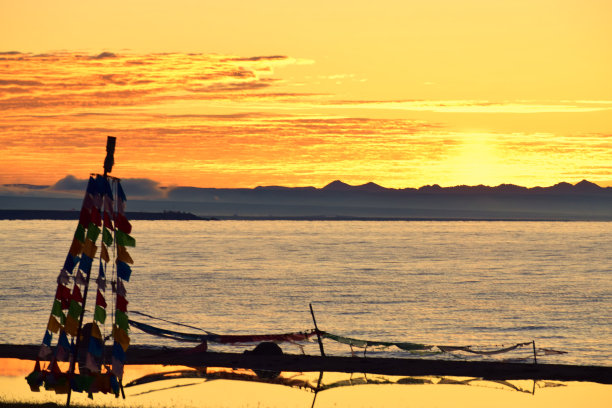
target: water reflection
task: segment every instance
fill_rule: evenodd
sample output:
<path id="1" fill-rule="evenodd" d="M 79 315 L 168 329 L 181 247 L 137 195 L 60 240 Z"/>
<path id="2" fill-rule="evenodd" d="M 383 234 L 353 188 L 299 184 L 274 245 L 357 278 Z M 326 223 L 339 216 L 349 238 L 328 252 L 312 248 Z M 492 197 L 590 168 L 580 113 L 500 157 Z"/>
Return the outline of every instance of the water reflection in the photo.
<path id="1" fill-rule="evenodd" d="M 153 383 L 158 383 L 169 380 L 186 379 L 200 379 L 204 381 L 222 380 L 245 381 L 281 385 L 317 393 L 335 388 L 365 385 L 459 385 L 503 389 L 535 395 L 536 388 L 563 387 L 568 385 L 558 381 L 534 380 L 484 380 L 480 378 L 473 378 L 442 376 L 397 376 L 375 375 L 364 373 L 354 374 L 319 372 L 321 373 L 286 372 L 270 377 L 249 369 L 209 368 L 200 369 L 184 369 L 169 371 L 164 371 L 148 374 L 133 380 L 125 385 L 125 389 Z M 150 389 L 133 395 L 140 395 L 168 389 L 166 386 L 156 389 Z M 193 382 L 179 385 L 183 387 L 199 384 L 202 382 Z M 173 388 L 179 387 L 175 384 Z"/>
<path id="2" fill-rule="evenodd" d="M 269 407 L 323 408 L 330 407 L 387 407 L 408 406 L 431 407 L 449 406 L 458 407 L 572 407 L 576 406 L 607 407 L 612 399 L 612 386 L 585 382 L 537 381 L 528 380 L 490 381 L 477 378 L 442 376 L 392 376 L 363 373 L 307 372 L 283 372 L 276 376 L 267 376 L 248 369 L 208 368 L 190 368 L 174 366 L 128 365 L 124 376 L 126 400 L 119 399 L 106 395 L 95 395 L 92 403 L 97 406 L 146 407 Z M 24 379 L 34 362 L 11 359 L 1 359 L 0 366 L 0 400 L 5 399 L 43 403 L 54 402 L 61 406 L 65 403 L 65 396 L 57 396 L 51 392 L 31 393 Z M 87 395 L 77 393 L 73 403 L 88 404 Z"/>

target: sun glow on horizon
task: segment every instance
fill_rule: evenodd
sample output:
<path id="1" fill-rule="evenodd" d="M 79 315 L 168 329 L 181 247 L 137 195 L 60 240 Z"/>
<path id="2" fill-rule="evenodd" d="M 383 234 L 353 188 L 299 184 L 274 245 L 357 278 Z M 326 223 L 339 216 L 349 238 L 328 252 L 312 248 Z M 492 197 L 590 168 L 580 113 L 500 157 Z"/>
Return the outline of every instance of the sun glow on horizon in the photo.
<path id="1" fill-rule="evenodd" d="M 343 1 L 299 6 L 270 1 L 238 8 L 224 4 L 212 6 L 185 0 L 147 6 L 146 19 L 138 2 L 126 4 L 111 0 L 103 8 L 71 0 L 52 7 L 44 1 L 3 2 L 0 53 L 0 184 L 51 184 L 67 174 L 80 176 L 96 169 L 107 134 L 118 138 L 116 172 L 129 177 L 153 179 L 163 185 L 188 185 L 200 187 L 255 187 L 259 185 L 324 186 L 337 178 L 353 185 L 374 182 L 386 187 L 401 188 L 437 184 L 444 186 L 516 184 L 531 187 L 587 179 L 600 185 L 612 185 L 612 127 L 612 86 L 608 78 L 612 65 L 607 38 L 612 38 L 612 27 L 604 17 L 612 12 L 610 3 L 571 0 L 551 7 L 549 0 L 487 2 L 483 0 L 415 2 L 384 1 L 376 5 Z"/>

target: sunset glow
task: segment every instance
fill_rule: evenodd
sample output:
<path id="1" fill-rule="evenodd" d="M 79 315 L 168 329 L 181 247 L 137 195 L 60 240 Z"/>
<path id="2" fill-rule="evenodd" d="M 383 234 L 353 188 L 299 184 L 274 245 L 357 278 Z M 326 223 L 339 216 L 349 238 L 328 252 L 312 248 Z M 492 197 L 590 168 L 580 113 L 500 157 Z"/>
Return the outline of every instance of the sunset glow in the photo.
<path id="1" fill-rule="evenodd" d="M 53 6 L 44 1 L 22 2 L 0 1 L 0 152 L 0 184 L 52 184 L 69 174 L 81 177 L 100 167 L 107 135 L 117 136 L 116 175 L 151 179 L 163 185 L 185 185 L 201 187 L 254 187 L 259 185 L 322 186 L 337 178 L 354 185 L 372 181 L 387 187 L 415 187 L 436 183 L 444 186 L 511 183 L 526 186 L 548 186 L 564 180 L 573 183 L 586 179 L 604 186 L 612 184 L 612 100 L 610 40 L 612 29 L 605 17 L 612 15 L 610 3 L 595 1 L 506 1 L 500 2 L 439 0 L 430 2 L 385 2 L 374 5 L 340 1 L 329 4 L 317 1 L 306 7 L 271 1 L 237 7 L 185 1 L 155 3 L 110 1 L 101 6 L 69 1 Z"/>

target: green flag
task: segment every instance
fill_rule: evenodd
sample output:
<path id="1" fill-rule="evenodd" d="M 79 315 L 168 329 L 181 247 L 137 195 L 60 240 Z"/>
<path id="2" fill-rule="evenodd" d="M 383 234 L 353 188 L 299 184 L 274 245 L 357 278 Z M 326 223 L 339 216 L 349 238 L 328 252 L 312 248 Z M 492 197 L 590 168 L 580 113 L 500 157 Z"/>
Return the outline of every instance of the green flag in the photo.
<path id="1" fill-rule="evenodd" d="M 110 232 L 107 228 L 103 228 L 102 236 L 102 240 L 106 246 L 111 246 L 113 242 L 112 234 Z"/>
<path id="2" fill-rule="evenodd" d="M 102 307 L 98 305 L 95 308 L 94 315 L 94 319 L 102 324 L 104 324 L 106 319 L 106 310 Z"/>
<path id="3" fill-rule="evenodd" d="M 81 242 L 84 243 L 85 241 L 85 228 L 80 224 L 78 224 L 78 226 L 75 232 L 74 238 L 75 238 Z"/>
<path id="4" fill-rule="evenodd" d="M 115 230 L 115 235 L 116 243 L 125 247 L 135 247 L 136 243 L 135 239 L 133 238 L 129 235 L 119 230 Z"/>
<path id="5" fill-rule="evenodd" d="M 100 228 L 93 223 L 90 223 L 88 227 L 86 238 L 90 239 L 91 241 L 95 243 L 100 233 Z"/>
<path id="6" fill-rule="evenodd" d="M 83 307 L 77 302 L 75 300 L 71 300 L 69 309 L 68 314 L 74 318 L 78 320 L 82 311 Z"/>
<path id="7" fill-rule="evenodd" d="M 115 324 L 126 332 L 128 332 L 129 328 L 128 317 L 125 313 L 119 310 L 117 310 L 115 314 Z"/>

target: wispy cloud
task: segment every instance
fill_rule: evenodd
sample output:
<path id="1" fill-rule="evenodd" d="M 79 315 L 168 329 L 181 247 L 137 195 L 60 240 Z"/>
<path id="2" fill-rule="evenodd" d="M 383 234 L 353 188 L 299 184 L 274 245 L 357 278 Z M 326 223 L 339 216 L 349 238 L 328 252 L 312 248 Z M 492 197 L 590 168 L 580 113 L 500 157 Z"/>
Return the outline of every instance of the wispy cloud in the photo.
<path id="1" fill-rule="evenodd" d="M 256 92 L 271 87 L 276 81 L 272 76 L 275 67 L 303 62 L 284 56 L 270 56 L 245 58 L 213 55 L 175 54 L 124 55 L 106 52 L 95 55 L 87 55 L 67 52 L 41 55 L 14 53 L 5 53 L 0 68 L 0 110 L 7 112 L 23 110 L 60 108 L 64 109 L 85 110 L 94 106 L 98 108 L 124 106 L 154 106 L 165 101 L 190 100 L 198 99 L 205 100 L 224 99 L 241 94 L 248 94 L 252 97 L 259 97 Z M 274 97 L 274 93 L 269 93 L 262 98 Z"/>
<path id="2" fill-rule="evenodd" d="M 387 101 L 355 100 L 343 100 L 339 101 L 325 102 L 327 106 L 346 109 L 351 108 L 359 108 L 414 111 L 422 111 L 444 113 L 517 113 L 521 114 L 540 113 L 557 113 L 588 112 L 612 110 L 612 101 L 570 101 L 543 103 L 538 101 L 493 101 L 471 100 L 394 100 Z"/>

